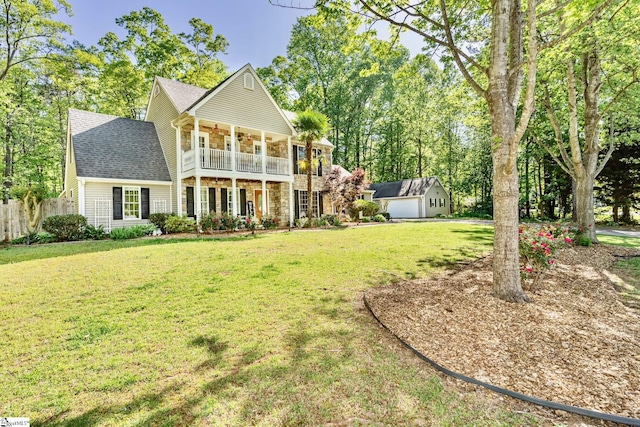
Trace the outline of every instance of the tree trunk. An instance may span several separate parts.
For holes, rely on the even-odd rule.
[[[519,217],[518,212],[519,192],[518,175],[515,161],[509,166],[510,151],[508,142],[514,134],[515,126],[515,112],[507,100],[506,84],[500,97],[500,86],[498,82],[496,90],[489,90],[488,102],[491,113],[492,140],[495,141],[492,155],[493,161],[493,207],[494,229],[493,294],[504,301],[521,303],[530,301],[528,297],[524,292],[521,285],[519,250]]]
[[[619,221],[619,205],[617,201],[615,202],[614,203],[612,209],[613,221],[616,223],[620,222]]]
[[[310,221],[313,216],[313,212],[312,183],[312,172],[313,168],[312,161],[312,141],[307,139],[306,144],[306,154],[307,176],[307,217],[309,221],[308,223],[310,227],[312,225]]]
[[[577,222],[584,230],[584,235],[589,238],[595,243],[598,243],[595,231],[594,202],[593,196],[594,186],[594,180],[589,178],[586,173],[576,180],[576,210]]]

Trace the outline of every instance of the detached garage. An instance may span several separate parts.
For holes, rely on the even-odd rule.
[[[380,204],[381,208],[390,214],[392,218],[421,218],[434,217],[440,214],[445,215],[449,214],[449,202],[447,193],[437,177],[427,177],[425,178],[409,179],[391,182],[371,184],[368,190],[373,190],[373,201]]]

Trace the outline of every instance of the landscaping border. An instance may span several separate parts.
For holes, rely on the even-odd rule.
[[[363,294],[363,300],[365,305],[371,314],[378,323],[404,345],[421,359],[426,362],[439,371],[456,379],[480,386],[497,393],[541,406],[551,409],[564,411],[592,418],[624,424],[632,426],[640,426],[640,419],[636,418],[630,418],[563,404],[545,400],[509,390],[466,376],[450,370],[440,365],[424,355],[401,338],[382,322],[367,302],[366,290]]]

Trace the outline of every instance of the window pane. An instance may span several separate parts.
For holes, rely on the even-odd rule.
[[[209,193],[208,191],[208,187],[201,187],[201,214],[209,214],[209,204],[208,197]]]
[[[140,192],[138,188],[132,188],[124,187],[124,201],[123,205],[124,215],[124,219],[140,219],[140,202],[139,200]]]

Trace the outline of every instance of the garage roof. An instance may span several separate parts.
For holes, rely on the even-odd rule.
[[[381,183],[371,184],[368,190],[375,190],[374,199],[401,197],[414,197],[424,195],[437,179],[436,176],[422,178],[408,179],[397,181]]]

